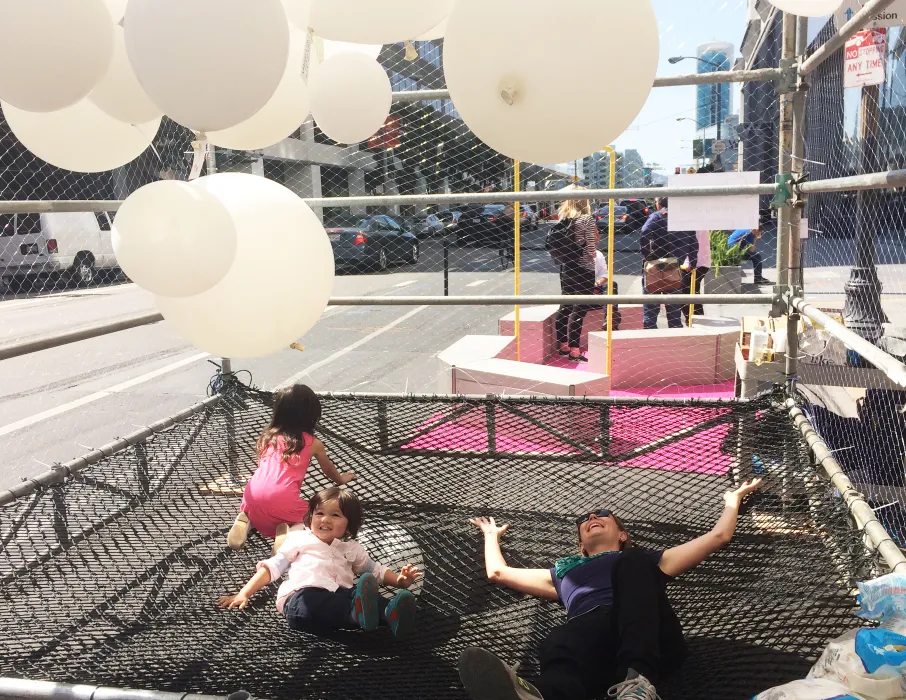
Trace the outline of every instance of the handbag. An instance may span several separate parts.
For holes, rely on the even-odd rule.
[[[644,267],[646,291],[650,294],[660,294],[676,292],[682,289],[683,285],[681,264],[677,258],[663,258],[646,262]]]

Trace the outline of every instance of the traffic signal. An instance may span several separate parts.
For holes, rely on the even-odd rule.
[[[681,167],[677,166],[675,169],[675,175],[680,175],[681,173]]]

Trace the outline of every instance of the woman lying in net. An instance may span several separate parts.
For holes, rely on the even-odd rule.
[[[508,566],[500,550],[500,539],[509,526],[496,524],[494,518],[477,518],[472,521],[484,534],[487,578],[519,592],[562,602],[567,612],[567,622],[550,633],[539,649],[541,674],[534,686],[525,681],[494,655],[480,648],[468,648],[460,658],[460,677],[473,700],[581,700],[594,697],[609,686],[608,697],[624,700],[656,700],[654,684],[661,673],[676,669],[685,657],[686,649],[680,624],[667,599],[666,585],[672,578],[688,572],[728,543],[735,532],[739,508],[745,497],[759,486],[760,478],[724,494],[725,510],[712,530],[704,536],[662,552],[633,547],[629,533],[615,513],[604,508],[577,519],[576,524],[580,554],[558,560],[552,569],[521,569]]]

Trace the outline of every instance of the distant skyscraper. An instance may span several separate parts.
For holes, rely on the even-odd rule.
[[[697,107],[696,120],[699,124],[699,129],[707,129],[706,138],[727,137],[722,133],[718,135],[718,124],[722,126],[731,111],[732,103],[730,84],[720,84],[718,85],[701,85],[697,87]],[[698,59],[698,73],[706,73],[730,70],[734,59],[734,46],[726,42],[712,42],[699,47],[697,53]]]

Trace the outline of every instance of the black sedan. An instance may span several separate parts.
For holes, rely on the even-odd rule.
[[[616,206],[614,210],[614,214],[615,234],[620,235],[620,234],[629,233],[629,214],[626,207]],[[598,230],[601,235],[605,235],[609,234],[609,206],[606,205],[593,212]]]
[[[505,205],[465,205],[462,209],[461,217],[456,230],[457,243],[461,245],[476,244],[480,246],[496,246],[503,237],[512,236],[512,231],[514,224],[511,205],[508,209]]]
[[[419,258],[419,241],[415,235],[403,229],[395,220],[388,216],[379,215],[361,219],[352,219],[340,221],[338,226],[325,228],[332,245],[337,266],[353,266],[361,268],[368,272],[384,271],[393,262],[417,263]]]

